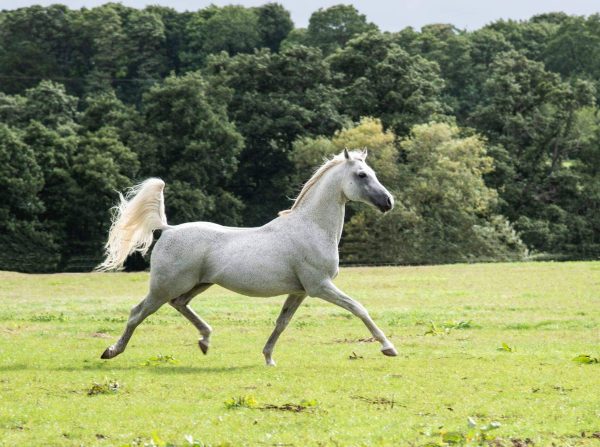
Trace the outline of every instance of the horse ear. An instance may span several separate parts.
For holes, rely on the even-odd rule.
[[[368,155],[368,151],[367,147],[364,147],[362,151],[362,156],[363,160],[367,160],[366,159]]]
[[[347,148],[344,148],[344,155],[346,160],[350,160],[350,156]]]

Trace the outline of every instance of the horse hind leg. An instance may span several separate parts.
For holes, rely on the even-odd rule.
[[[202,338],[198,340],[198,344],[203,354],[207,354],[210,342],[210,336],[212,332],[212,328],[200,317],[196,313],[189,305],[189,302],[197,295],[209,288],[213,284],[199,284],[188,292],[170,301],[169,303],[195,326],[201,334]]]
[[[108,347],[101,356],[102,359],[111,359],[118,355],[124,351],[133,333],[137,327],[144,319],[158,310],[164,303],[162,299],[151,291],[141,302],[132,308],[125,330],[121,337],[115,344]]]

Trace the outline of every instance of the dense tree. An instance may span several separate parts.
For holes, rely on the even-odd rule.
[[[260,35],[261,45],[268,48],[274,52],[278,51],[281,43],[293,29],[293,24],[289,12],[282,6],[276,3],[269,3],[257,8],[258,20],[258,26]]]
[[[44,205],[37,195],[43,186],[44,179],[40,168],[33,152],[23,141],[19,132],[0,122],[0,248],[0,269],[28,271],[51,271],[56,268],[58,260],[55,244],[50,235],[40,230],[38,216],[44,211]]]
[[[181,56],[185,44],[186,38],[187,23],[194,14],[190,12],[177,12],[175,9],[156,5],[146,7],[147,11],[160,17],[164,30],[164,49],[166,58],[167,68],[166,73],[174,72],[180,74],[182,67]]]
[[[292,188],[290,177],[293,170],[288,157],[294,140],[302,136],[328,134],[339,128],[344,120],[339,114],[337,93],[331,86],[331,74],[327,65],[322,59],[320,50],[299,46],[286,49],[275,55],[266,50],[250,55],[238,55],[232,58],[214,58],[209,64],[208,69],[215,87],[231,89],[233,93],[229,102],[229,115],[244,138],[245,146],[240,156],[240,166],[234,184],[234,190],[246,205],[247,211],[244,215],[244,221],[249,224],[261,224],[274,217],[277,211],[287,207],[287,200]]]
[[[110,3],[84,12],[84,18],[82,27],[83,39],[88,46],[85,50],[91,54],[88,62],[89,67],[86,77],[86,91],[93,92],[111,90],[116,80],[125,78],[127,74],[126,41],[123,19],[119,13],[119,5]]]
[[[548,69],[567,77],[578,76],[589,79],[593,79],[597,86],[600,86],[600,14],[595,14],[586,18],[582,17],[567,17],[562,20],[559,27],[547,43],[544,60]]]
[[[22,116],[22,120],[26,123],[30,120],[36,120],[48,127],[55,128],[65,125],[71,124],[76,120],[78,102],[78,98],[67,94],[63,85],[47,81],[42,81],[36,87],[29,89],[25,92],[25,101]]]
[[[0,221],[4,228],[12,226],[19,221],[26,221],[35,219],[43,209],[43,204],[37,195],[43,186],[43,175],[32,150],[23,142],[20,133],[4,124],[0,124],[0,175]]]
[[[158,161],[156,151],[153,145],[153,138],[146,133],[144,119],[135,107],[125,104],[118,99],[114,91],[109,91],[87,96],[83,102],[83,111],[80,115],[78,122],[87,132],[95,132],[104,127],[111,127],[118,133],[120,141],[128,147],[135,151],[142,166],[141,175],[157,175],[155,172]]]
[[[557,24],[548,20],[543,20],[541,16],[538,16],[538,20],[521,23],[513,20],[500,20],[489,25],[485,29],[491,29],[503,35],[506,40],[515,49],[522,53],[529,59],[539,61],[543,60],[547,50],[548,44],[554,36],[558,28]]]
[[[160,14],[147,10],[129,14],[124,26],[125,36],[125,43],[126,77],[128,81],[119,83],[117,87],[121,95],[129,102],[139,102],[141,96],[152,84],[167,75],[169,66],[167,58],[165,27]]]
[[[41,168],[43,179],[43,187],[38,191],[37,196],[44,204],[44,210],[38,216],[41,226],[61,248],[62,254],[67,255],[66,244],[70,237],[71,230],[65,217],[73,212],[73,199],[68,193],[74,186],[74,181],[71,170],[73,157],[77,150],[78,138],[73,128],[65,125],[59,129],[48,128],[38,121],[31,121],[23,133],[23,140],[33,152],[36,162]]]
[[[168,77],[162,85],[153,87],[143,98],[144,130],[150,137],[150,144],[154,152],[155,166],[147,163],[143,171],[147,175],[160,176],[173,183],[166,193],[167,197],[168,215],[173,223],[179,223],[191,220],[213,219],[228,224],[239,223],[240,203],[227,191],[238,164],[237,159],[242,146],[242,138],[228,119],[224,105],[219,103],[217,98],[211,96],[207,84],[199,73],[191,73],[181,77]],[[209,202],[218,200],[220,206],[211,206]],[[190,194],[190,190],[202,191]],[[205,197],[210,198],[203,203]]]
[[[444,81],[444,87],[442,91],[442,100],[451,109],[460,116],[463,106],[464,98],[470,96],[474,88],[473,62],[471,58],[471,43],[467,34],[448,24],[439,24],[422,27],[421,32],[416,32],[411,28],[407,28],[398,33],[395,40],[399,45],[413,55],[419,55],[438,64],[440,70],[440,74]]]
[[[75,17],[77,13],[62,5],[54,5],[47,7],[35,6],[17,9],[13,11],[2,11],[0,18],[0,79],[3,91],[9,93],[20,93],[25,89],[36,85],[40,80],[56,77],[68,77],[73,75],[77,69],[76,47],[75,42],[77,38],[76,33]]]
[[[113,2],[99,7],[75,10],[59,5],[0,11],[0,194],[0,267],[24,270],[89,269],[99,257],[115,192],[151,175],[165,178],[169,218],[172,223],[201,219],[230,224],[259,225],[273,218],[323,158],[346,147],[369,147],[369,161],[398,197],[396,210],[383,216],[362,206],[351,206],[341,261],[366,262],[440,262],[461,260],[518,258],[524,251],[520,239],[538,256],[554,258],[592,258],[600,255],[600,114],[596,104],[600,89],[600,14],[582,18],[561,13],[542,14],[525,21],[499,20],[474,31],[459,30],[447,23],[382,33],[352,6],[339,5],[314,12],[307,29],[294,29],[289,13],[282,5],[208,7],[187,13],[156,5],[140,10]]]
[[[340,48],[344,47],[348,41],[354,37],[366,32],[379,30],[376,25],[367,21],[365,15],[359,13],[353,6],[339,4],[326,9],[320,9],[312,14],[309,20],[306,36],[306,43],[320,48],[324,54],[329,54]]]
[[[224,51],[231,55],[239,53],[250,53],[256,48],[262,46],[260,37],[264,37],[270,32],[278,33],[275,29],[268,30],[267,27],[274,25],[268,23],[268,17],[263,17],[263,24],[266,28],[260,28],[260,13],[255,9],[250,9],[239,6],[226,6],[221,8],[211,5],[211,6],[194,14],[187,23],[187,31],[188,37],[182,57],[186,70],[195,70],[201,68],[204,64],[208,55]],[[261,34],[264,30],[267,34]]]
[[[347,237],[343,250],[348,261],[363,263],[376,256],[384,262],[401,263],[462,262],[474,259],[518,259],[525,254],[525,247],[507,221],[493,212],[497,193],[485,185],[483,175],[492,169],[492,159],[486,155],[484,142],[478,136],[462,137],[455,126],[435,123],[415,126],[400,146],[405,156],[405,162],[400,165],[393,164],[392,138],[379,131],[379,141],[388,141],[383,147],[388,155],[380,158],[373,164],[388,165],[388,170],[396,168],[398,172],[387,176],[392,180],[388,185],[396,197],[396,208],[384,216],[372,209],[365,208],[353,216],[346,230]],[[367,141],[378,134],[372,132],[364,136]],[[362,130],[360,126],[353,131],[360,134]]]
[[[344,148],[357,149],[368,149],[369,155],[369,164],[378,172],[378,177],[383,184],[391,184],[398,181],[397,172],[398,153],[395,144],[395,135],[390,131],[384,131],[380,120],[371,118],[363,118],[357,125],[347,127],[335,133],[331,138],[323,137],[304,137],[295,141],[290,157],[299,174],[298,184],[306,179],[311,175],[313,170],[327,158],[340,153]]]
[[[413,124],[427,121],[432,118],[444,114],[446,110],[440,100],[440,96],[444,83],[440,77],[438,65],[418,56],[411,56],[394,41],[393,37],[377,33],[367,33],[354,39],[342,50],[330,57],[331,68],[336,72],[341,90],[342,110],[356,121],[362,116],[375,116],[380,118],[385,126],[392,128],[397,135],[405,135]]]
[[[542,63],[531,61],[518,52],[500,53],[491,66],[491,73],[483,88],[483,99],[471,118],[473,123],[487,135],[493,143],[500,145],[497,158],[500,169],[497,176],[491,178],[491,184],[501,190],[506,205],[502,209],[524,233],[524,241],[541,250],[555,250],[568,239],[568,227],[561,223],[560,213],[549,212],[548,206],[560,208],[555,196],[556,189],[561,187],[561,183],[555,180],[563,165],[577,148],[573,135],[573,128],[577,113],[581,108],[593,103],[594,88],[586,81],[577,81],[572,84],[562,82],[556,74],[546,71]],[[521,215],[528,216],[519,222]]]
[[[70,198],[70,203],[64,219],[69,230],[70,239],[66,241],[66,252],[80,262],[82,257],[85,267],[90,268],[100,260],[104,238],[110,224],[109,211],[115,201],[115,191],[121,191],[130,186],[139,169],[139,163],[135,154],[121,143],[116,132],[110,128],[102,128],[96,132],[86,133],[79,139],[75,153],[72,158],[71,175],[72,179],[71,188],[62,192]],[[89,202],[95,206],[88,206]]]

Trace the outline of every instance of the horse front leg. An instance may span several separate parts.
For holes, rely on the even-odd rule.
[[[378,327],[371,318],[368,312],[364,306],[350,297],[340,290],[329,279],[324,281],[317,287],[311,291],[310,295],[320,298],[337,305],[349,311],[356,316],[360,318],[370,331],[374,338],[382,344],[381,351],[385,356],[397,356],[397,352],[394,346],[381,330]]]
[[[275,328],[270,336],[263,349],[263,353],[265,357],[266,364],[269,366],[275,366],[275,362],[272,357],[272,353],[275,345],[279,337],[286,327],[296,311],[307,295],[303,293],[301,294],[290,294],[286,300],[283,306],[279,316],[277,319]]]

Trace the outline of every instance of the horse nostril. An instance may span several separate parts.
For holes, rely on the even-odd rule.
[[[391,209],[392,205],[392,202],[391,197],[388,197],[387,200],[387,204],[390,209]]]

